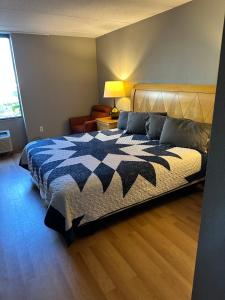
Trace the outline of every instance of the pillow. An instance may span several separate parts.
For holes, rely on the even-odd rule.
[[[211,130],[211,125],[209,124],[198,123],[188,119],[179,119],[167,117],[163,127],[160,139],[160,144],[171,144],[178,147],[190,148],[198,150],[202,152],[206,152]]]
[[[121,111],[119,115],[118,123],[117,127],[120,129],[125,130],[127,128],[127,124],[129,111]]]
[[[149,117],[152,115],[158,115],[167,116],[167,112],[148,112]]]
[[[145,126],[146,120],[147,120],[149,116],[148,113],[142,112],[129,112],[128,117],[126,132],[126,133],[137,134],[145,134]]]
[[[148,119],[150,115],[155,114],[159,114],[166,115],[166,113],[156,112],[149,113],[147,112],[129,112],[128,115],[128,120],[127,124],[126,133],[137,134],[146,134],[145,124]]]
[[[160,138],[163,127],[164,124],[166,119],[166,116],[159,114],[155,114],[151,113],[150,115],[149,113],[149,118],[146,122],[145,128],[146,130],[146,134],[148,138],[154,140],[152,139],[159,140]]]

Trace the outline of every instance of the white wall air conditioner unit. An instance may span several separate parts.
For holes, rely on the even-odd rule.
[[[11,152],[13,151],[12,140],[11,141],[10,131],[8,130],[3,130],[5,131],[0,131],[0,153],[4,153]]]

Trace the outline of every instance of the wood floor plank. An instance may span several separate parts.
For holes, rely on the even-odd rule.
[[[107,296],[107,300],[125,300],[124,296],[119,291],[118,289],[112,291],[108,293],[107,292],[106,298]]]
[[[98,260],[91,249],[89,248],[84,248],[80,253],[86,265],[91,273],[95,278],[104,294],[108,294],[117,288],[115,286],[105,270],[101,262],[101,260]]]
[[[168,239],[180,248],[182,249],[182,251],[186,253],[189,257],[193,259],[193,254],[197,253],[196,252],[196,241],[195,241],[190,237],[182,230],[177,227],[174,223],[176,222],[176,219],[166,217],[160,220],[160,223],[157,216],[154,211],[152,213],[148,215],[149,221],[149,225],[150,223],[153,227],[155,226],[159,232],[161,232],[164,236],[168,237]]]
[[[146,241],[146,243],[155,249],[172,267],[176,266],[176,270],[188,281],[191,282],[193,274],[193,264],[190,264],[190,258],[176,245],[172,242],[171,242],[169,238],[161,234],[160,231],[156,230],[153,226],[148,225],[143,228],[137,228],[137,231],[140,236]],[[192,268],[189,267],[191,266]]]
[[[121,232],[119,231],[115,233],[120,237],[114,244],[114,245],[126,258],[128,262],[132,267],[135,271],[137,275],[144,284],[145,285],[150,287],[152,295],[157,299],[180,299],[174,289],[171,289],[171,285],[167,280],[163,279],[163,274],[165,270],[165,263],[162,268],[162,263],[160,267],[158,262],[156,261],[156,256],[153,256],[153,251],[146,253],[144,248],[140,245],[134,237],[135,233],[133,233],[128,236],[123,235],[123,239],[121,239]],[[185,292],[183,289],[183,295],[185,298]],[[177,286],[181,283],[177,281]],[[157,259],[159,259],[158,255]],[[168,278],[170,282],[170,278]],[[161,288],[163,285],[163,289]],[[172,276],[172,274],[169,275]]]
[[[46,211],[38,191],[33,185],[29,173],[18,166],[19,155],[0,158],[0,299],[9,300],[53,300],[139,300],[190,300],[200,220],[202,197],[202,188],[196,186],[186,192],[179,192],[155,205],[119,219],[91,235],[79,238],[67,249],[60,235],[44,225],[44,218]]]

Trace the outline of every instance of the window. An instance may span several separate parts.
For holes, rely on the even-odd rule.
[[[15,72],[12,55],[11,49],[10,40],[8,35],[0,34],[0,119],[17,117],[21,117],[21,111],[17,84]]]

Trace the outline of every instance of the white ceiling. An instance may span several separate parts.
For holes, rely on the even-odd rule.
[[[0,0],[0,31],[17,32],[41,34],[45,34],[88,37],[97,37],[112,31],[128,25],[170,9],[188,2],[192,0],[103,0]]]

